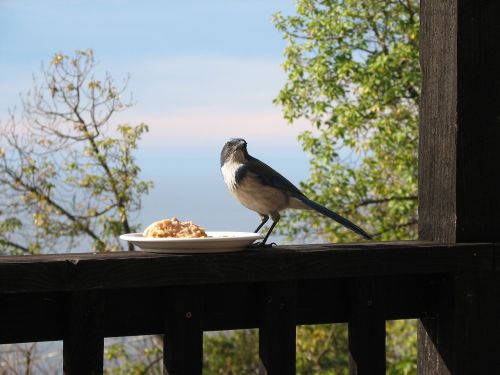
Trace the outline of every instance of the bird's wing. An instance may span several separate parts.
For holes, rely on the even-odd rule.
[[[292,196],[296,198],[308,207],[338,222],[366,239],[371,239],[371,236],[358,226],[347,219],[323,206],[309,199],[296,187],[288,180],[276,171],[261,161],[250,156],[248,161],[241,172],[243,176],[249,172],[257,176],[262,184],[276,188],[287,192]]]
[[[288,192],[294,196],[299,196],[304,197],[303,193],[292,183],[284,177],[279,173],[266,164],[257,159],[250,156],[248,161],[249,162],[245,163],[246,172],[250,172],[254,174],[258,177],[262,184],[280,189]]]

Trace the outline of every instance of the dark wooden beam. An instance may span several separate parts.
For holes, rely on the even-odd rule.
[[[103,373],[103,362],[104,340],[102,332],[102,299],[99,292],[87,291],[71,293],[66,304],[67,310],[65,316],[63,343],[63,362],[64,374],[69,375],[97,375]]]
[[[477,241],[498,242],[500,238],[500,200],[498,196],[500,189],[500,153],[498,149],[500,142],[500,2],[493,0],[421,0],[421,45],[422,93],[420,114],[419,185],[419,239],[446,242],[473,242]],[[441,304],[437,316],[422,321],[419,331],[419,374],[445,374],[500,373],[500,367],[492,365],[492,359],[498,356],[493,342],[498,342],[499,321],[489,314],[499,310],[497,299],[490,296],[498,294],[495,272],[491,270],[458,272],[446,290],[441,291]],[[476,318],[481,311],[488,311],[483,318]],[[478,253],[478,258],[489,255]],[[483,290],[481,284],[489,290]]]
[[[261,293],[259,328],[259,353],[261,361],[261,374],[270,375],[291,375],[295,374],[296,358],[296,286],[294,282],[283,282],[279,283],[267,283],[263,285]]]
[[[50,294],[44,293],[0,294],[0,344],[23,342],[63,340],[63,322],[67,313],[66,305],[69,300],[69,293],[59,293]],[[164,297],[163,288],[134,288],[130,289],[113,289],[100,291],[102,304],[101,327],[103,337],[163,334],[165,317],[162,301]],[[260,305],[264,291],[263,283],[236,283],[232,284],[215,284],[203,286],[203,331],[258,328],[260,324]],[[350,283],[352,279],[321,279],[296,281],[296,325],[313,324],[344,323],[348,321],[350,308]],[[416,276],[400,276],[376,277],[377,282],[389,297],[384,300],[383,309],[385,319],[411,319],[435,315],[437,303],[436,290],[450,274],[426,275]]]
[[[479,314],[488,304],[490,299],[499,299],[493,288],[487,293],[483,286],[488,285],[499,258],[497,247],[492,244],[447,244],[409,242],[385,244],[320,245],[278,248],[271,251],[250,250],[232,254],[168,255],[141,253],[109,254],[82,254],[62,256],[0,258],[0,343],[64,339],[65,365],[68,372],[83,369],[94,371],[102,366],[102,337],[167,333],[165,365],[170,372],[199,373],[201,365],[202,330],[262,328],[267,348],[261,355],[269,366],[288,361],[293,355],[281,356],[274,339],[274,330],[284,331],[289,343],[293,335],[292,326],[298,324],[333,323],[351,321],[354,356],[359,358],[368,352],[362,349],[363,324],[389,319],[449,317],[449,305],[440,306],[442,285],[450,280],[449,288],[453,289],[453,309],[464,312],[450,317],[453,334],[462,337],[461,342],[476,340],[480,335],[468,335],[470,321],[462,318],[473,312],[478,318],[471,322],[480,322],[480,331],[487,337],[489,328]],[[293,299],[295,308],[287,311],[280,323],[288,323],[281,328],[262,318],[261,301],[271,291],[263,285],[281,285],[296,284]],[[353,300],[352,281],[371,278],[389,298],[377,299],[378,317],[352,303],[365,297],[356,291],[357,299]],[[466,358],[480,358],[465,346],[454,346]],[[467,288],[460,287],[458,276],[464,272],[473,276],[465,278]],[[267,316],[279,316],[276,306],[270,306]],[[179,358],[191,358],[188,369]],[[380,324],[370,324],[373,332],[379,332]],[[275,363],[267,358],[283,358]],[[485,348],[486,340],[477,347]]]
[[[456,242],[464,242],[487,241],[500,242],[500,201],[499,197],[500,185],[500,154],[499,150],[500,134],[500,2],[493,0],[457,0],[457,40],[456,111],[457,115],[456,132]]]
[[[49,341],[63,340],[64,328],[65,315],[67,312],[66,305],[68,298],[66,294],[62,293],[24,293],[22,294],[8,294],[0,295],[0,344],[20,342]]]
[[[376,279],[370,278],[354,279],[351,284],[350,303],[350,310],[348,326],[349,350],[349,366],[351,375],[385,375],[386,371],[385,344],[385,318],[384,314],[385,298],[390,297],[381,291],[382,284]]]
[[[203,353],[203,295],[200,287],[192,286],[190,287],[177,287],[169,290],[164,296],[165,335],[164,336],[164,372],[169,375],[202,375]]]
[[[409,241],[397,243],[369,243],[342,245],[282,246],[269,251],[257,250],[247,250],[235,253],[174,255],[139,252],[127,253],[54,255],[50,256],[0,257],[0,293],[48,292],[126,288],[157,287],[172,285],[221,284],[241,282],[271,282],[278,281],[377,276],[431,274],[454,271],[475,251],[488,248],[489,244],[451,245]]]
[[[445,0],[439,1],[421,0],[421,40],[422,94],[420,112],[419,171],[419,225],[420,239],[447,242],[500,242],[500,200],[497,195],[500,190],[500,174],[497,169],[500,164],[500,153],[497,148],[500,141],[500,44],[500,2],[492,0]]]
[[[456,242],[456,165],[457,83],[456,79],[457,71],[457,11],[456,0],[421,0],[420,55],[422,78],[422,91],[420,103],[419,156],[419,238],[442,242]]]

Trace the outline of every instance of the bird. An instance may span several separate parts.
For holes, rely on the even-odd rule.
[[[232,138],[224,144],[220,157],[221,172],[226,186],[231,194],[244,206],[260,215],[261,222],[253,232],[257,233],[271,217],[272,223],[262,242],[257,245],[265,248],[267,240],[280,219],[280,212],[286,209],[307,209],[316,211],[330,218],[361,236],[365,239],[370,240],[371,236],[358,226],[347,219],[325,207],[309,199],[291,182],[265,163],[251,156],[247,150],[247,142],[241,138]]]

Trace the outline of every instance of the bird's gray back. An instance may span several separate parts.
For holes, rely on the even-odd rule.
[[[280,189],[288,192],[293,196],[304,196],[302,192],[292,183],[278,172],[263,162],[249,155],[248,161],[245,165],[245,168],[249,171],[255,174],[260,180],[262,184]]]

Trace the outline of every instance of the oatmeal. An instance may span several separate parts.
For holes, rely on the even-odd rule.
[[[160,221],[155,222],[147,227],[143,233],[143,237],[164,238],[203,238],[207,237],[206,231],[190,221],[181,222],[175,217],[171,219],[164,219]]]

